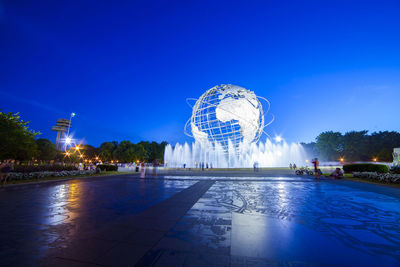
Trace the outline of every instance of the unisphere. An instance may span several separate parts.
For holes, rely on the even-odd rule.
[[[304,150],[300,144],[289,144],[285,142],[273,143],[269,140],[257,144],[266,126],[274,120],[270,119],[266,124],[264,116],[268,114],[270,104],[267,99],[257,96],[254,92],[239,86],[228,84],[222,84],[209,89],[198,99],[193,107],[192,115],[185,126],[185,133],[195,139],[195,143],[181,145],[176,143],[175,147],[167,145],[164,156],[164,161],[167,167],[197,167],[206,165],[211,168],[242,167],[251,167],[256,164],[261,167],[288,166],[290,162],[299,165],[304,162],[305,156]],[[260,100],[266,103],[264,110]]]

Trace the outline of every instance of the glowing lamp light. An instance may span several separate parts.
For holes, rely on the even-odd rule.
[[[340,161],[343,162],[344,160],[344,158],[340,158]]]
[[[65,144],[67,144],[67,145],[71,144],[72,140],[72,138],[68,136],[65,138]]]
[[[377,158],[373,158],[373,161],[376,162],[377,162]]]
[[[278,135],[279,136],[275,136],[274,139],[277,143],[278,141],[278,143],[283,141],[282,137]]]

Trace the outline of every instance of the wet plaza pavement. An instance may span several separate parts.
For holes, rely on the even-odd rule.
[[[311,177],[286,176],[282,177],[261,177],[248,176],[237,178],[223,177],[167,176],[156,179],[140,179],[134,175],[74,180],[34,185],[6,187],[0,190],[1,224],[0,233],[0,258],[3,266],[194,266],[392,266],[400,266],[400,189],[348,181],[316,180]]]

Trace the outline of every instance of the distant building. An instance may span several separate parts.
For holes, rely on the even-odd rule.
[[[393,157],[393,164],[399,166],[400,166],[400,148],[394,148]]]
[[[66,134],[71,126],[71,120],[65,119],[58,119],[55,127],[54,125],[51,130],[55,131],[57,132],[56,145],[56,146],[58,150],[62,150],[62,141],[65,137]]]

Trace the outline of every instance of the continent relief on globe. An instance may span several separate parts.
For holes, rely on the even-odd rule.
[[[240,131],[243,137],[243,142],[249,143],[253,141],[258,131],[259,123],[260,110],[257,106],[258,102],[255,94],[250,96],[246,96],[246,98],[239,98],[227,97],[222,99],[219,103],[216,108],[216,118],[222,122],[227,122],[233,120],[237,120],[240,127]]]

